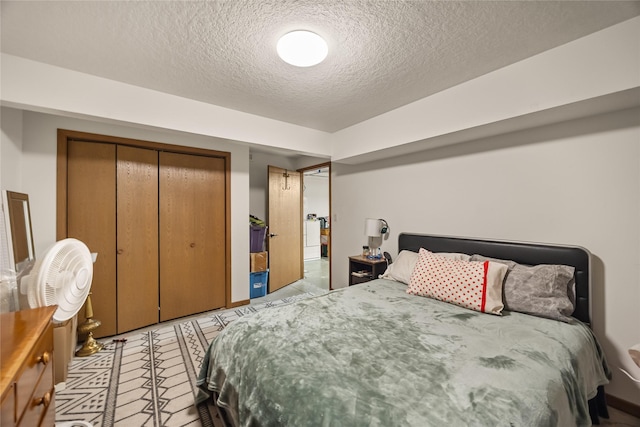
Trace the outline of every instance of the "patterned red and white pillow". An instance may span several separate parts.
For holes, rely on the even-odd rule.
[[[442,257],[421,248],[419,252],[418,260],[412,273],[409,286],[406,292],[410,294],[428,297],[477,311],[499,315],[504,307],[502,300],[502,293],[503,281],[508,269],[506,265],[490,261],[478,262],[459,260]]]

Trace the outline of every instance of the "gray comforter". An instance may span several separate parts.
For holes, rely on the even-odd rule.
[[[406,286],[400,283],[381,279],[272,309],[266,309],[235,321],[214,339],[204,361],[197,383],[201,391],[196,401],[204,402],[212,391],[218,394],[218,405],[227,409],[235,424],[243,426],[555,426],[590,425],[587,400],[595,396],[597,386],[607,383],[609,373],[601,350],[588,327],[578,322],[571,324],[508,311],[501,316],[480,313],[431,299],[405,294]]]

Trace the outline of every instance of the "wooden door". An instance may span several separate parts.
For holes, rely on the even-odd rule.
[[[269,273],[269,292],[273,292],[285,286],[303,278],[302,231],[301,194],[301,177],[299,172],[290,171],[270,165],[268,171],[269,190],[268,197]]]
[[[158,261],[158,151],[121,145],[117,149],[117,323],[118,334],[124,332],[157,323],[159,318],[158,309],[159,305],[158,288],[159,284]]]
[[[160,177],[159,188],[160,208],[159,212],[160,294],[160,320],[162,321],[223,307],[225,303],[226,252],[225,217],[225,160],[221,158],[165,152],[160,152],[159,165]]]
[[[91,293],[94,318],[101,321],[101,325],[94,333],[95,337],[111,336],[117,334],[116,285],[116,236],[114,231],[116,227],[116,145],[109,144],[69,140],[67,147],[67,236],[82,240],[92,252],[97,252],[98,256],[94,266]],[[78,314],[79,323],[84,320],[84,308]]]

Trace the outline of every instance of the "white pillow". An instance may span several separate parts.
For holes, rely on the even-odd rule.
[[[407,250],[402,250],[398,255],[397,259],[393,263],[389,265],[384,273],[379,277],[385,279],[397,281],[409,285],[411,276],[412,273],[418,260],[418,253]],[[437,255],[450,259],[469,261],[470,257],[469,255],[460,253],[449,253],[442,252],[437,254]]]
[[[387,279],[409,284],[410,282],[411,275],[418,259],[418,253],[406,250],[402,250],[398,255],[396,260],[388,266],[385,272],[379,277]]]
[[[455,260],[466,261],[470,261],[471,257],[472,256],[462,253],[456,253],[440,252],[436,252],[435,254],[442,257],[449,259]]]

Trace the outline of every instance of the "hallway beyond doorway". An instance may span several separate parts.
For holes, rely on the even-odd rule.
[[[318,295],[329,292],[329,277],[330,271],[328,258],[324,257],[319,259],[306,261],[304,263],[304,278],[282,288],[263,297],[250,299],[250,303],[255,304],[284,298],[308,292]]]

